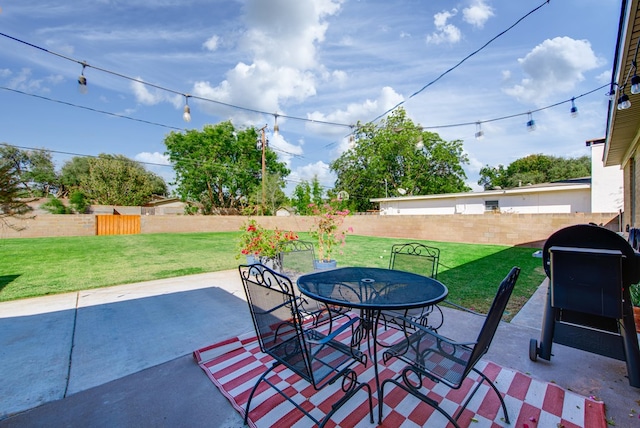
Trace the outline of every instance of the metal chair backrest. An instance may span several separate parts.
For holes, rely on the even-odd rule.
[[[313,243],[299,240],[291,240],[281,243],[278,249],[279,264],[283,272],[290,276],[296,276],[311,272],[314,270],[314,262],[315,256]]]
[[[495,296],[484,323],[479,333],[474,347],[467,364],[463,378],[470,372],[478,361],[488,350],[507,305],[519,275],[520,271],[520,267],[513,267],[509,273],[502,281]]]
[[[293,285],[290,279],[260,264],[238,266],[258,340],[262,351],[293,370],[302,377],[312,383],[311,366],[308,356],[305,350],[301,316],[298,310],[298,303],[293,289]],[[295,365],[290,363],[296,361]]]
[[[251,314],[262,351],[292,370],[310,383],[318,390],[343,373],[351,364],[355,363],[354,353],[350,351],[348,346],[341,346],[337,342],[322,340],[327,336],[304,325],[299,305],[301,300],[294,292],[293,284],[289,278],[260,264],[238,266],[246,294]]]
[[[440,250],[438,248],[427,246],[422,243],[393,244],[389,264],[389,269],[401,270],[435,278],[436,280],[440,254]]]

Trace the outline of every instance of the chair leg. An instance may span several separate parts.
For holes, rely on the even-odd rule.
[[[476,385],[476,391],[484,380],[493,390],[500,400],[504,415],[505,421],[508,425],[510,422],[507,410],[506,405],[503,398],[501,393],[498,390],[494,383],[483,373],[475,368],[471,369],[484,379]],[[459,412],[456,418],[459,416],[464,409],[475,393],[475,389],[474,392],[467,400],[464,405]]]
[[[384,388],[385,384],[390,382],[429,405],[448,419],[453,424],[455,428],[460,428],[460,427],[456,420],[443,409],[439,405],[436,401],[428,397],[413,386],[409,386],[404,383],[400,382],[393,377],[382,382],[381,389],[381,394],[384,400]],[[378,403],[378,410],[379,424],[382,424],[383,410],[383,402]]]
[[[246,405],[245,412],[244,421],[244,425],[247,425],[250,406],[253,396],[258,386],[265,378],[271,371],[281,364],[280,362],[275,362],[272,366],[263,373],[255,384],[251,391]]]
[[[346,403],[355,393],[362,389],[366,389],[367,391],[370,410],[370,423],[374,423],[373,409],[372,392],[370,385],[367,383],[359,383],[358,386],[348,391],[342,398],[332,405],[331,411],[322,419],[321,423],[318,424],[318,428],[323,428],[325,424],[329,421],[334,413],[339,410],[342,405]],[[343,391],[344,389],[344,381],[343,383]]]

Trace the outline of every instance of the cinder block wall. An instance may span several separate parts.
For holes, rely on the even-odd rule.
[[[592,222],[606,227],[615,231],[619,231],[618,214],[577,214],[495,214],[434,216],[430,215],[418,216],[395,216],[361,215],[349,216],[345,222],[345,227],[353,227],[353,234],[372,236],[393,237],[407,239],[420,239],[438,241],[529,246],[541,248],[549,235],[558,230],[567,226]],[[79,215],[39,215],[33,220],[21,221],[9,220],[14,223],[26,227],[21,232],[5,227],[0,228],[0,237],[5,238],[58,236],[88,236],[95,235],[95,216],[91,214]],[[246,222],[247,217],[237,216],[164,216],[142,215],[141,220],[141,233],[178,233],[236,231]],[[255,217],[264,227],[305,232],[309,231],[313,224],[313,217]]]

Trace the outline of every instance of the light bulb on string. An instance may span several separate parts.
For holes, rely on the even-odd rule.
[[[571,106],[570,113],[573,118],[577,117],[578,115],[578,109],[575,104],[575,98],[572,98],[571,101]]]
[[[84,75],[84,71],[86,67],[86,66],[85,62],[81,65],[83,66],[81,74],[78,78],[78,89],[79,93],[84,94],[88,93],[87,81],[86,77]]]
[[[631,94],[639,94],[640,92],[640,76],[634,73],[634,75],[631,79],[631,85],[630,90]]]
[[[536,128],[535,120],[533,119],[532,115],[533,114],[529,112],[528,115],[529,119],[527,122],[526,127],[527,125],[527,130],[530,132],[534,131]]]
[[[352,132],[352,134],[349,135],[348,140],[348,144],[350,149],[356,148],[355,147],[355,137]]]
[[[476,122],[476,128],[475,137],[478,141],[479,140],[483,139],[484,135],[484,133],[481,127],[481,122]]]
[[[188,104],[188,101],[189,95],[185,95],[185,103],[183,116],[183,120],[186,122],[190,122],[191,120],[190,108]]]
[[[280,135],[279,134],[279,127],[277,122],[278,114],[274,114],[274,125],[273,132],[274,136]]]
[[[630,108],[631,107],[631,103],[629,99],[629,96],[624,93],[624,91],[623,91],[621,96],[619,97],[617,105],[617,109],[620,110],[625,110]]]

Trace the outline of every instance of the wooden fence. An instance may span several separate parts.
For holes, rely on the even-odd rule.
[[[136,234],[140,234],[141,230],[141,215],[96,215],[96,235],[115,235]]]

